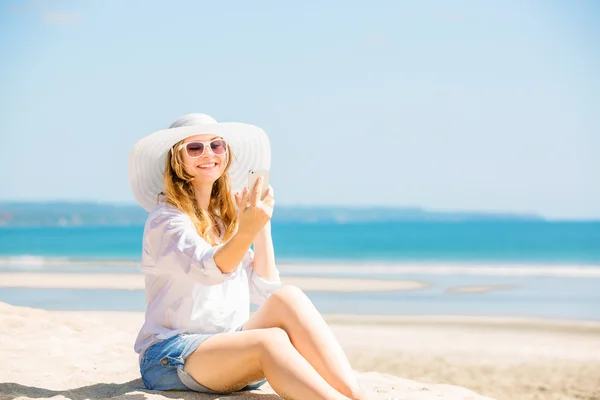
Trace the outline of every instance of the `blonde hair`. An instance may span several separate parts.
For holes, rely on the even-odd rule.
[[[209,205],[207,210],[202,209],[198,204],[195,195],[195,191],[192,183],[193,177],[185,171],[183,159],[180,151],[175,151],[184,139],[173,145],[172,150],[168,152],[165,160],[164,187],[162,194],[166,202],[175,207],[189,216],[200,236],[213,246],[230,239],[237,230],[238,222],[236,208],[232,197],[228,171],[231,164],[232,156],[230,148],[227,144],[227,160],[224,172],[213,184]],[[215,227],[219,228],[219,221],[225,230],[222,239],[215,233]],[[179,119],[187,118],[185,125],[194,125],[187,114]],[[172,126],[177,124],[178,120]]]

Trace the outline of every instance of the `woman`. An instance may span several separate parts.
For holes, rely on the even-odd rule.
[[[274,203],[273,187],[262,193],[260,180],[252,189],[246,187],[248,169],[270,167],[270,151],[267,135],[258,127],[237,123],[219,123],[205,114],[187,114],[175,121],[169,129],[157,132],[142,139],[134,146],[130,156],[130,180],[135,198],[150,212],[144,230],[142,260],[142,269],[145,274],[147,308],[145,322],[136,340],[135,349],[139,356],[141,374],[146,388],[158,390],[191,390],[209,393],[227,393],[258,388],[267,380],[278,394],[287,399],[367,399],[359,388],[348,360],[323,319],[306,295],[297,287],[282,285],[275,263],[270,224]],[[250,302],[260,305],[258,311],[249,316]]]

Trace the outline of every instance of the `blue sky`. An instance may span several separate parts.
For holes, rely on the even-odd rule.
[[[125,1],[5,1],[0,4],[0,200],[96,200],[104,202],[134,203],[127,177],[128,150],[141,136],[166,127],[181,114],[204,112],[221,121],[242,121],[262,126],[270,136],[273,154],[271,179],[279,205],[379,205],[420,206],[433,209],[534,212],[553,218],[600,218],[600,5],[593,1],[373,1],[283,2]]]

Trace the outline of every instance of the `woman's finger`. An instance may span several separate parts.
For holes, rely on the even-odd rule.
[[[274,197],[274,191],[272,187],[273,186],[269,186],[267,190],[264,194],[263,197],[263,202],[268,196],[273,197]]]
[[[271,207],[273,207],[275,203],[274,197],[270,195],[267,195],[262,201],[263,203],[268,205]]]
[[[258,201],[262,198],[261,193],[263,177],[259,176],[253,189],[250,198],[250,203],[254,205],[258,204]]]
[[[236,199],[237,208],[242,210],[246,208],[245,205],[245,203],[243,203],[243,196],[242,192],[239,192],[235,195],[237,196]]]
[[[247,187],[246,186],[243,190],[242,196],[239,207],[242,209],[246,209],[247,208],[246,206],[248,202],[248,192],[249,192]]]

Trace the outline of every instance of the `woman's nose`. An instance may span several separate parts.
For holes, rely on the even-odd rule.
[[[210,146],[206,146],[204,149],[203,153],[201,157],[204,158],[209,158],[215,155]]]

